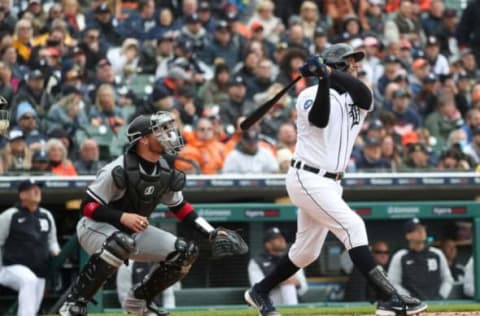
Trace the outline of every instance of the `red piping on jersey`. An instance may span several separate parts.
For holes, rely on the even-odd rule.
[[[94,213],[100,205],[101,204],[95,201],[90,202],[86,203],[83,209],[83,215],[89,218],[92,218]]]
[[[175,213],[175,216],[179,219],[177,220],[183,221],[188,215],[194,211],[194,209],[192,205],[188,203],[185,203],[179,210],[179,211]]]

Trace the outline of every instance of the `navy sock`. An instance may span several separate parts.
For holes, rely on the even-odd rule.
[[[368,278],[369,274],[377,265],[369,248],[366,244],[365,246],[360,246],[349,249],[349,254],[351,259],[353,263],[362,274]]]
[[[276,268],[261,281],[254,286],[257,291],[265,293],[269,293],[271,289],[275,287],[283,281],[287,279],[298,271],[300,269],[289,259],[288,254],[281,258]]]

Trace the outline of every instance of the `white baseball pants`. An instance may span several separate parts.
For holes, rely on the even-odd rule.
[[[4,266],[0,267],[0,284],[13,289],[18,292],[18,307],[17,316],[36,316],[43,299],[45,287],[45,279],[37,277],[34,272],[24,265],[11,265],[9,266]]]
[[[342,198],[343,188],[339,182],[308,171],[290,168],[286,178],[286,185],[289,196],[293,203],[298,207],[296,240],[289,251],[289,259],[300,268],[307,266],[319,256],[327,234],[330,231],[342,242],[347,250],[359,246],[368,245],[368,239],[365,224],[362,218],[352,210]]]

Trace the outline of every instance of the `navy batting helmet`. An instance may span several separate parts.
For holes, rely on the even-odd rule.
[[[353,47],[348,44],[344,43],[339,43],[331,46],[326,49],[321,55],[325,63],[329,66],[337,70],[343,71],[347,70],[349,66],[348,57],[353,57],[357,62],[361,60],[365,57],[365,53],[362,51],[354,51]]]

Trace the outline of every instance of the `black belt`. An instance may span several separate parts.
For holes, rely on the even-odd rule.
[[[293,167],[297,169],[302,169],[306,171],[318,174],[320,173],[320,169],[306,164],[302,164],[302,162],[297,160],[292,159],[291,162],[291,167]],[[342,179],[344,175],[344,173],[343,172],[333,173],[330,172],[326,172],[321,176],[332,179],[337,181]]]

